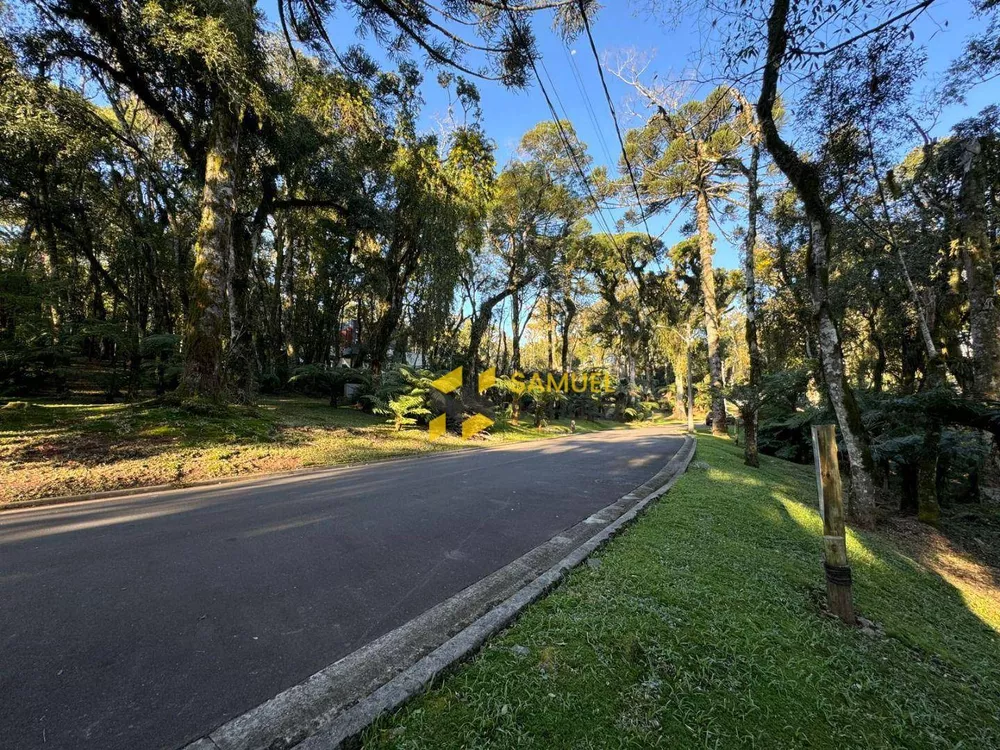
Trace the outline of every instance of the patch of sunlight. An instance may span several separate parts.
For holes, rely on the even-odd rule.
[[[21,530],[5,531],[0,538],[0,544],[5,544],[35,540],[52,536],[105,527],[154,519],[189,511],[197,507],[197,501],[186,499],[180,501],[168,503],[151,510],[119,513],[113,511],[104,517],[90,520],[63,523],[51,526],[46,526],[39,524],[32,525],[29,518]],[[16,518],[7,527],[15,530],[20,519]]]
[[[863,564],[870,569],[889,570],[893,567],[887,558],[872,551],[858,536],[853,530],[847,528],[847,537],[848,559],[854,564]],[[914,567],[920,569],[912,560],[904,555],[898,553],[891,558],[897,560],[901,558]]]
[[[705,471],[705,475],[708,480],[713,482],[740,483],[740,479],[730,471],[724,470],[711,466]]]
[[[780,502],[790,518],[796,522],[802,529],[817,538],[817,550],[821,549],[821,539],[823,535],[823,525],[818,508],[806,506],[801,502],[784,497],[777,493],[773,493],[774,497]],[[887,569],[891,567],[887,561],[869,549],[860,536],[851,529],[846,528],[846,540],[848,551],[848,558],[851,564],[861,564],[874,569]]]
[[[81,411],[106,411],[119,410],[127,407],[122,404],[91,404],[69,403],[37,403],[32,405],[48,409],[52,409],[56,410],[63,409],[78,409]]]
[[[769,505],[763,505],[758,509],[762,517],[769,522],[776,525],[781,525],[784,519],[776,506],[768,504]]]
[[[967,608],[988,627],[1000,635],[1000,604],[993,598],[975,589],[959,579],[953,579],[942,573],[942,577],[957,589]]]
[[[1000,599],[996,587],[992,585],[993,571],[985,566],[961,554],[939,554],[935,555],[933,571],[958,591],[968,609],[976,615],[983,623],[996,632],[1000,634]]]
[[[773,493],[774,497],[779,501],[786,512],[796,523],[805,530],[814,535],[822,535],[822,522],[819,515],[818,509],[808,508],[801,503],[789,499],[778,493]]]
[[[268,534],[297,529],[325,522],[332,519],[337,515],[334,513],[327,513],[319,515],[279,524],[274,524],[262,527],[245,532],[241,536],[248,539]]]
[[[162,425],[144,429],[137,434],[142,437],[160,437],[173,435],[176,433],[176,429],[169,425]]]

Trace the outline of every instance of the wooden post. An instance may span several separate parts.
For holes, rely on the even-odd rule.
[[[837,452],[835,425],[812,426],[812,437],[820,508],[823,524],[824,565],[826,573],[828,608],[847,624],[855,624],[852,594],[851,570],[848,564],[845,533],[845,517]]]

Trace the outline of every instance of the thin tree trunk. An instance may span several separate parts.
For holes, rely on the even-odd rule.
[[[51,213],[52,209],[52,203],[48,185],[48,179],[43,165],[39,171],[39,178],[43,203],[43,234],[46,251],[43,255],[43,266],[47,282],[48,314],[51,323],[52,343],[59,344],[62,330],[62,313],[60,309],[57,291],[60,286],[58,277],[60,261],[59,245]]]
[[[692,332],[689,324],[685,341],[685,364],[687,395],[687,428],[688,432],[693,434],[695,432],[694,421],[694,398],[693,377],[691,363],[691,342]]]
[[[277,219],[274,235],[275,260],[274,275],[274,282],[271,292],[272,341],[271,346],[273,360],[272,367],[282,380],[287,374],[287,353],[284,340],[284,307],[282,293],[282,286],[284,282],[286,251],[286,218],[282,217]]]
[[[561,369],[562,373],[567,373],[570,368],[569,354],[570,332],[572,324],[577,312],[577,307],[569,295],[565,295],[564,304],[566,309],[563,321],[561,348]]]
[[[552,306],[552,290],[550,285],[546,289],[546,327],[547,349],[547,367],[550,372],[554,370],[554,345],[553,330],[554,324]]]
[[[296,297],[297,287],[296,248],[297,236],[290,231],[292,227],[286,226],[285,233],[286,253],[284,274],[287,300],[286,305],[286,313],[283,313],[283,323],[284,359],[288,367],[294,367],[298,362],[298,331],[296,311]]]
[[[719,320],[713,264],[714,250],[710,233],[708,200],[704,192],[699,191],[696,198],[696,207],[701,269],[701,284],[708,351],[708,356],[712,393],[712,435],[723,436],[727,435],[725,406],[722,392],[722,365],[719,338]]]
[[[235,198],[236,164],[239,146],[239,119],[226,101],[216,102],[210,147],[206,156],[205,181],[201,206],[201,218],[195,246],[195,260],[185,341],[185,365],[180,389],[182,393],[216,399],[224,399],[226,384],[223,359],[225,343],[229,337],[227,314],[228,263],[236,207]]]
[[[820,221],[813,221],[807,268],[813,302],[813,313],[818,332],[822,366],[829,396],[839,423],[850,461],[852,480],[851,515],[861,525],[870,527],[874,522],[876,496],[873,481],[874,465],[867,435],[853,391],[848,383],[839,334],[828,300],[828,256],[830,245],[830,234]]]
[[[872,380],[872,386],[875,393],[882,394],[884,387],[884,377],[887,365],[887,354],[884,340],[881,335],[877,334],[873,325],[872,329],[871,338],[876,347],[876,361],[873,367]]]
[[[516,293],[512,296],[511,303],[511,373],[519,371],[521,366],[520,351],[520,326],[521,304],[521,297],[520,293]]]
[[[749,355],[749,387],[751,392],[747,405],[743,410],[744,431],[745,435],[744,448],[745,464],[752,467],[759,467],[758,443],[757,438],[759,394],[761,390],[763,368],[757,330],[757,300],[755,276],[755,251],[757,232],[757,217],[760,206],[758,186],[758,174],[760,147],[757,143],[753,145],[747,178],[748,202],[748,222],[744,260],[746,323],[745,334]]]
[[[512,299],[512,308],[517,307],[516,302],[522,289],[532,283],[535,277],[531,276],[510,285],[483,301],[472,321],[470,329],[470,342],[467,351],[463,375],[464,385],[470,393],[475,393],[478,386],[479,362],[479,352],[483,338],[488,329],[493,317],[493,311],[498,305],[509,297]]]

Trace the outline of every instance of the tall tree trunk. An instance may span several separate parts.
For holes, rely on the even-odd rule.
[[[492,317],[492,312],[496,302],[489,300],[482,303],[470,327],[470,339],[466,355],[466,360],[463,369],[463,385],[469,394],[476,394],[478,387],[478,378],[480,371],[479,355],[483,340],[488,330]]]
[[[763,368],[757,330],[757,298],[755,276],[755,251],[757,232],[757,217],[760,206],[758,186],[758,174],[760,147],[757,143],[753,145],[747,177],[748,205],[748,222],[744,256],[745,298],[746,316],[745,335],[749,356],[749,388],[751,393],[742,414],[745,434],[744,451],[745,464],[752,467],[759,467],[758,443],[757,436],[759,395],[761,391]]]
[[[92,319],[105,322],[107,315],[104,300],[104,292],[101,282],[101,277],[96,256],[90,259],[90,267],[89,280],[92,287],[92,296],[89,314]],[[103,358],[106,340],[88,338],[84,347],[88,356],[97,359]]]
[[[397,332],[403,313],[407,286],[415,270],[419,255],[418,251],[412,250],[392,257],[402,258],[402,263],[390,262],[386,264],[390,275],[389,287],[382,312],[372,325],[369,339],[368,354],[373,375],[381,375],[393,337]]]
[[[722,436],[727,435],[725,403],[723,395],[722,366],[719,339],[719,321],[713,263],[714,250],[710,233],[708,200],[706,194],[699,190],[696,199],[696,208],[701,270],[701,284],[708,351],[708,356],[712,393],[711,410],[713,422],[712,429],[713,435]]]
[[[501,325],[500,330],[500,360],[498,364],[498,371],[503,372],[508,372],[509,360],[508,340],[507,339],[506,332]],[[501,321],[502,319],[502,312],[501,314]]]
[[[917,506],[918,518],[921,522],[936,525],[940,518],[940,508],[937,489],[939,456],[942,427],[939,420],[933,420],[925,435],[917,466]]]
[[[553,328],[554,326],[552,304],[552,290],[551,285],[546,287],[546,328],[547,350],[547,367],[550,372],[554,370],[554,349]]]
[[[384,368],[387,363],[388,351],[399,325],[403,311],[403,303],[402,296],[396,299],[395,294],[379,317],[373,322],[369,336],[368,353],[369,362],[374,377],[380,377]]]
[[[222,98],[215,105],[210,145],[206,156],[205,181],[201,205],[201,217],[194,250],[195,259],[185,340],[185,363],[180,389],[183,394],[196,395],[218,400],[226,397],[226,381],[223,358],[225,345],[229,338],[227,300],[230,248],[233,238],[233,221],[236,208],[235,185],[240,132],[238,115],[231,110],[229,102]]]
[[[43,220],[42,224],[45,243],[45,252],[43,256],[43,266],[47,282],[48,314],[51,324],[52,342],[57,345],[60,341],[63,321],[58,294],[61,285],[58,278],[60,261],[60,255],[57,235],[52,215],[52,200],[49,189],[47,174],[44,165],[39,168],[39,180],[43,204]]]
[[[688,432],[693,434],[695,430],[694,423],[694,399],[693,376],[691,364],[692,354],[691,344],[692,334],[691,327],[689,323],[685,340],[685,366],[687,397],[687,428]]]
[[[686,377],[684,363],[685,352],[681,351],[671,359],[671,365],[674,375],[674,387],[675,393],[672,417],[680,421],[686,422],[687,417],[686,408],[686,398],[685,381]]]
[[[858,525],[871,526],[875,520],[876,497],[873,478],[874,466],[867,432],[862,422],[860,411],[846,376],[840,339],[828,298],[829,264],[832,217],[822,194],[821,179],[815,163],[804,161],[794,149],[781,138],[774,117],[778,83],[788,44],[787,26],[790,0],[774,0],[768,22],[768,46],[757,112],[766,147],[779,168],[793,186],[804,207],[810,226],[810,237],[807,262],[807,277],[812,304],[812,316],[818,335],[823,371],[828,391],[849,456],[852,485],[851,515]]]
[[[257,361],[254,350],[254,317],[251,310],[252,289],[250,282],[251,266],[260,240],[263,224],[258,228],[256,221],[248,223],[237,213],[230,248],[228,268],[228,304],[230,337],[225,366],[227,371],[230,397],[242,403],[251,403],[255,397],[258,381]]]
[[[987,225],[986,188],[984,184],[980,142],[976,138],[963,141],[963,175],[959,194],[958,217],[958,240],[968,288],[970,333],[973,362],[974,386],[975,394],[981,398],[996,399],[1000,394],[1000,335],[996,311],[996,285]]]
[[[286,218],[282,217],[277,220],[274,236],[275,262],[274,273],[274,282],[271,292],[271,333],[272,337],[271,348],[273,361],[272,368],[283,380],[287,375],[287,352],[284,339],[284,303],[282,293],[282,288],[284,281],[286,253]]]
[[[285,245],[286,249],[285,266],[283,273],[285,279],[286,309],[283,320],[284,361],[287,367],[291,368],[298,364],[298,347],[299,329],[296,311],[297,279],[296,254],[298,238],[296,233],[292,233],[295,224],[286,225]]]
[[[565,312],[561,334],[562,339],[561,344],[561,372],[568,373],[570,368],[569,353],[570,333],[572,324],[577,312],[577,306],[567,293],[564,300]]]
[[[515,293],[511,299],[511,373],[519,371],[521,366],[520,349],[520,337],[519,333],[520,329],[521,307],[522,302],[520,293]]]

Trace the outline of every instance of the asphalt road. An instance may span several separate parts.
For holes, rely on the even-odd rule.
[[[247,485],[165,492],[140,497],[0,513],[0,746],[7,748],[174,749],[260,703],[447,598],[619,498],[654,475],[683,444],[662,429],[608,432],[488,450],[443,454]]]

